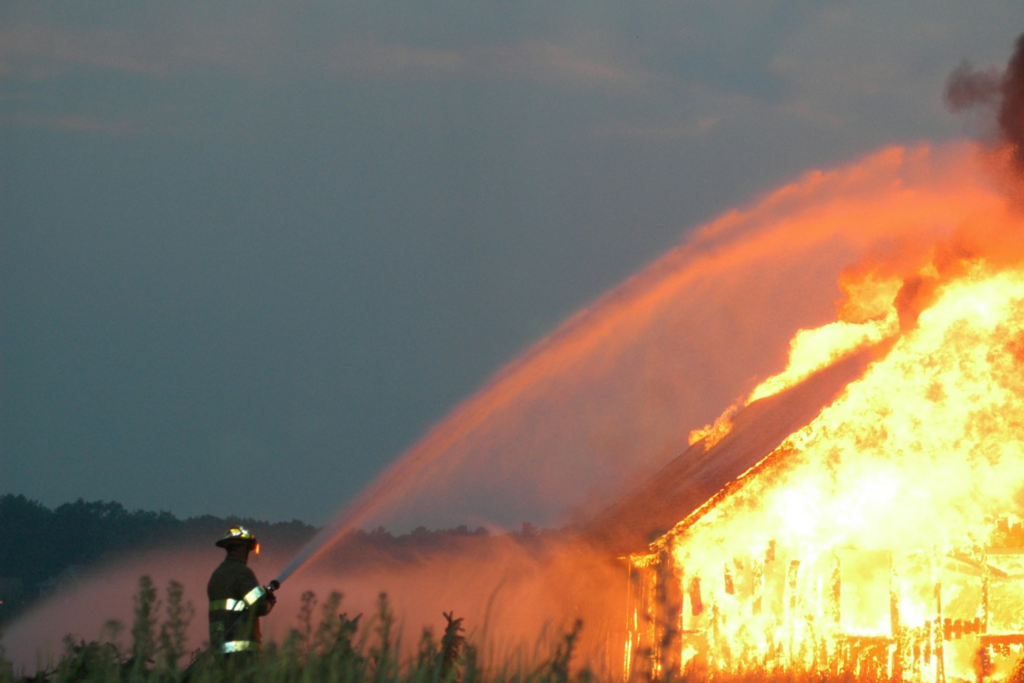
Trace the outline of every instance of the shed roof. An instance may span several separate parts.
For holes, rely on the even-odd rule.
[[[861,376],[875,355],[875,347],[858,352],[816,373],[797,385],[775,395],[753,402],[735,415],[731,431],[713,447],[706,449],[704,441],[697,442],[621,499],[585,523],[580,530],[585,537],[615,553],[626,554],[646,551],[651,543],[671,529],[720,491],[770,454],[791,434],[808,424],[841,393],[847,384]]]

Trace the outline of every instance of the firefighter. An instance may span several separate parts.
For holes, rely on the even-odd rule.
[[[208,583],[210,643],[213,650],[224,655],[234,655],[238,653],[256,653],[261,648],[261,638],[259,617],[269,614],[276,602],[273,592],[259,584],[253,571],[247,565],[250,553],[259,554],[259,543],[252,533],[240,525],[230,528],[224,536],[214,544],[226,550],[226,558],[214,571]]]

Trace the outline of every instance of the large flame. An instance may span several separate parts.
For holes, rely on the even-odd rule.
[[[873,340],[876,334],[895,334],[897,307],[913,298],[929,303],[905,325],[890,349],[821,414],[733,484],[728,494],[695,511],[651,547],[671,557],[670,579],[680,597],[677,652],[662,655],[679,663],[699,654],[722,668],[783,663],[822,667],[844,663],[862,667],[867,656],[887,673],[930,680],[992,673],[988,661],[1024,643],[1024,537],[1014,532],[1024,514],[1024,268],[975,258],[923,269],[893,297],[888,311],[875,310],[875,323],[840,323],[846,341],[837,344],[834,325],[798,336],[788,377],[805,375],[807,339],[823,341],[816,355],[831,359],[858,339]]]

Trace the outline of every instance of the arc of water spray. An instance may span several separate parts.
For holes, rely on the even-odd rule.
[[[501,371],[476,394],[462,403],[453,414],[432,428],[421,441],[392,465],[351,504],[316,534],[296,555],[282,571],[276,580],[280,583],[350,533],[374,511],[411,489],[416,476],[441,453],[483,424],[512,397],[545,375],[548,369],[563,364],[563,355],[573,351],[572,342],[594,345],[615,326],[602,323],[591,314],[596,310],[617,316],[629,308],[622,299],[631,303],[637,296],[623,285],[603,296],[594,307],[581,311],[562,324],[559,328]],[[688,253],[688,247],[679,247],[655,262],[663,267]],[[666,275],[657,268],[654,279],[659,280]]]
[[[437,456],[480,426],[513,396],[545,375],[546,370],[561,363],[564,359],[560,356],[573,348],[565,341],[582,339],[593,345],[613,327],[607,324],[594,324],[592,310],[604,310],[602,304],[617,303],[612,312],[617,316],[627,307],[619,301],[625,287],[620,287],[604,296],[593,309],[585,309],[568,320],[561,327],[499,373],[472,397],[468,399],[449,417],[433,427],[421,441],[392,465],[351,504],[316,534],[296,555],[282,571],[276,580],[280,583],[350,533],[375,510],[412,488],[415,477]],[[670,258],[678,259],[683,249],[677,248],[661,259],[662,266]],[[537,359],[546,355],[538,372]]]
[[[304,546],[299,551],[282,571],[275,580],[278,584],[282,583],[296,571],[319,555],[335,542],[350,533],[361,520],[365,518],[371,506],[371,500],[369,494],[375,489],[383,488],[381,485],[387,476],[377,481],[353,503],[324,527],[320,529],[308,543]]]
[[[408,481],[425,466],[432,451],[424,449],[418,449],[411,452],[390,467],[346,508],[330,522],[316,533],[312,539],[301,549],[277,577],[276,582],[281,584],[296,571],[320,555],[331,546],[349,534],[377,508],[386,499],[404,491],[408,488]]]
[[[505,397],[519,390],[537,376],[521,372],[538,355],[546,351],[555,340],[571,330],[575,321],[571,319],[561,330],[555,332],[501,372],[480,391],[461,405],[451,417],[434,426],[416,447],[406,453],[358,496],[354,501],[314,536],[296,555],[282,571],[276,580],[279,584],[300,568],[313,560],[350,533],[374,511],[379,509],[387,500],[393,500],[410,489],[416,477],[436,456],[464,437],[491,416],[504,402]]]

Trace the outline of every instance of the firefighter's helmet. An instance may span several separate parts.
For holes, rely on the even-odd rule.
[[[259,543],[254,535],[247,529],[241,526],[232,526],[222,538],[214,544],[225,549],[230,545],[239,544],[245,544],[258,555],[259,551]]]

